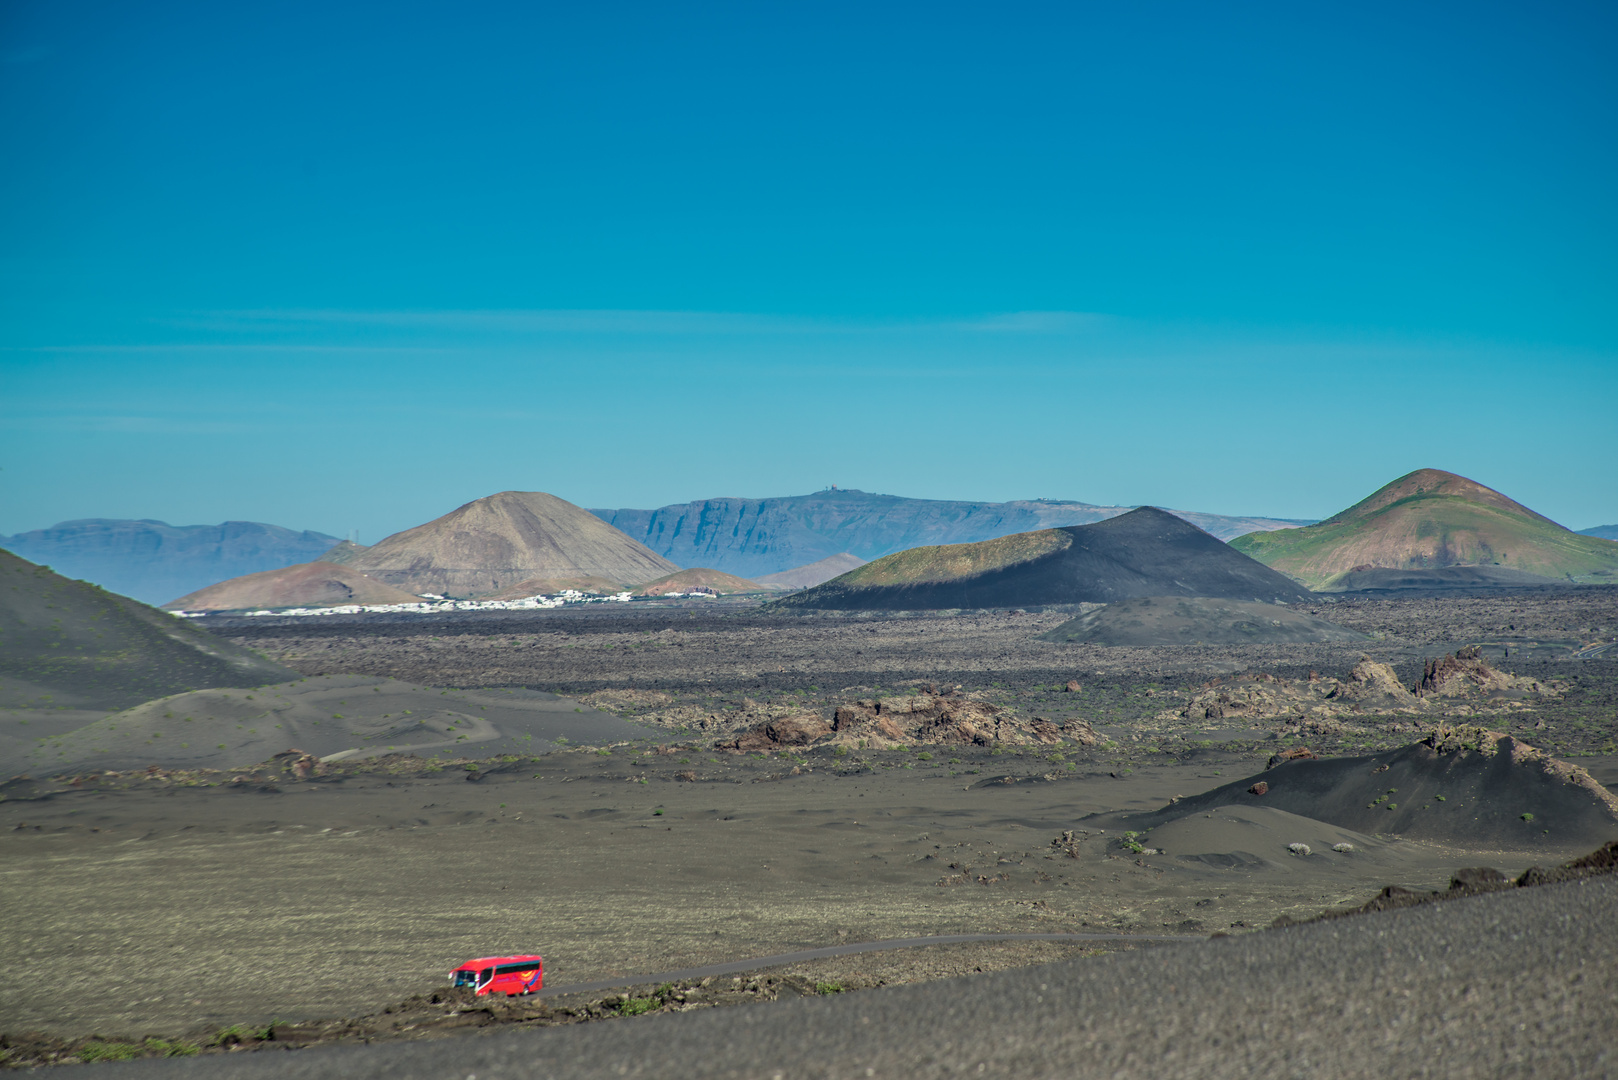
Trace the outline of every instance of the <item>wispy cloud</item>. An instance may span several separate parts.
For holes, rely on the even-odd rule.
[[[70,413],[51,415],[0,415],[0,430],[65,433],[169,436],[174,435],[239,435],[269,431],[272,425],[234,419],[202,418],[131,414]]]
[[[384,329],[508,335],[629,335],[686,336],[825,335],[944,331],[978,333],[1074,333],[1110,323],[1108,316],[1074,311],[993,313],[973,317],[861,319],[725,312],[605,309],[599,310],[402,310],[266,309],[198,312],[161,320],[161,324],[192,331],[209,331],[239,335],[311,332],[323,329]]]

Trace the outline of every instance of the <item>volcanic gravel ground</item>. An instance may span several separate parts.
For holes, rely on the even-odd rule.
[[[687,723],[692,710],[661,716],[674,704],[740,720],[752,703],[798,706],[829,718],[837,703],[928,684],[960,686],[1003,706],[1060,722],[1076,717],[1129,741],[1254,741],[1278,734],[1273,725],[1212,732],[1153,720],[1213,676],[1255,671],[1300,679],[1312,671],[1343,678],[1362,655],[1390,663],[1407,686],[1420,681],[1423,661],[1468,644],[1481,644],[1486,658],[1506,671],[1565,684],[1563,697],[1501,719],[1499,725],[1554,753],[1618,753],[1618,647],[1576,660],[1573,653],[1600,641],[1618,641],[1618,588],[1587,587],[1434,598],[1325,600],[1306,610],[1374,638],[1353,644],[1174,647],[1113,647],[1043,642],[1037,636],[1067,620],[1068,611],[784,615],[746,601],[677,605],[606,605],[543,613],[487,613],[464,618],[339,616],[315,619],[208,619],[209,628],[305,674],[358,672],[429,684],[463,687],[522,686],[573,696],[630,688],[666,694],[668,701],[620,708],[622,715],[678,727]],[[1411,717],[1389,717],[1384,732],[1312,739],[1316,752],[1360,753],[1407,743],[1418,728]],[[1080,694],[1062,692],[1069,679],[1081,682]]]

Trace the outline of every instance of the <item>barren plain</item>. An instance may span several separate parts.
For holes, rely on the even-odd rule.
[[[444,618],[207,619],[207,628],[306,675],[357,674],[460,689],[525,688],[573,697],[641,726],[636,738],[467,764],[389,756],[299,776],[272,766],[233,777],[163,772],[11,781],[0,804],[0,957],[11,976],[0,990],[5,1030],[209,1040],[225,1027],[372,1013],[437,984],[462,959],[510,950],[543,952],[551,985],[624,977],[859,940],[967,932],[1239,933],[1372,898],[1384,884],[1442,890],[1457,867],[1489,865],[1511,874],[1585,853],[1590,845],[1525,826],[1520,843],[1487,845],[1346,830],[1281,810],[1221,810],[1160,851],[1123,834],[1119,812],[1144,812],[1261,772],[1278,753],[1305,745],[1317,756],[1373,754],[1414,743],[1450,711],[1578,763],[1604,784],[1618,783],[1614,590],[1564,589],[1433,599],[1336,601],[1310,610],[1370,637],[1355,644],[1139,648],[1040,642],[1070,611],[779,615],[751,601],[689,601]],[[1216,680],[1347,678],[1364,657],[1390,666],[1405,687],[1421,683],[1426,661],[1467,647],[1544,693],[1390,713],[1347,706],[1311,730],[1288,716],[1187,717],[1186,708]],[[779,718],[816,716],[828,722],[852,703],[912,696],[929,686],[1054,726],[1069,737],[1036,745],[794,746],[745,754],[714,749],[724,738]],[[850,989],[1049,961],[1099,946],[1017,943],[953,946],[821,961],[791,969],[801,986]],[[1220,866],[1208,853],[1247,853]]]

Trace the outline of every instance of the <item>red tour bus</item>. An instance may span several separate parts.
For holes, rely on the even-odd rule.
[[[502,993],[513,996],[533,993],[543,988],[543,959],[537,955],[514,955],[469,960],[450,973],[452,986],[476,988],[476,994]]]

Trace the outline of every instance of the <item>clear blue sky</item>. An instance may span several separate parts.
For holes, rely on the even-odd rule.
[[[1618,518],[1618,7],[1610,3],[1388,5],[1028,4],[103,4],[2,0],[0,21],[0,533],[91,515],[208,522],[240,517],[375,539],[498,489],[545,489],[586,506],[651,506],[708,496],[800,493],[828,484],[938,498],[1054,497],[1296,517],[1324,516],[1417,466],[1466,473],[1577,529]]]

